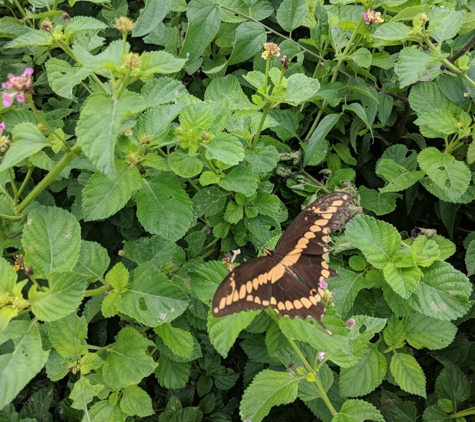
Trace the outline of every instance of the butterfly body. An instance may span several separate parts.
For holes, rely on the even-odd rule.
[[[327,244],[330,232],[339,229],[350,203],[350,195],[343,192],[336,192],[324,196],[312,203],[297,216],[279,240],[274,251],[264,247],[267,256],[255,258],[235,268],[224,280],[216,291],[212,306],[213,315],[218,317],[246,310],[266,309],[270,305],[278,314],[285,316],[306,318],[312,315],[321,325],[321,318],[326,311],[322,301],[325,292],[320,283],[337,274],[326,263],[328,251]]]

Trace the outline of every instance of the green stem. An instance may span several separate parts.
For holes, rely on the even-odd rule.
[[[18,198],[20,198],[20,197],[27,185],[34,170],[34,166],[33,165],[29,165],[27,175],[26,175],[18,192]]]
[[[200,188],[199,187],[194,180],[190,179],[188,179],[188,181],[193,188],[197,191],[200,191]]]
[[[18,1],[19,0],[13,0],[13,2],[24,18],[25,16],[26,18],[26,13],[24,9],[23,9],[21,5]]]
[[[84,297],[91,297],[95,296],[102,295],[109,289],[110,289],[110,286],[101,286],[101,287],[94,289],[86,290]],[[105,282],[106,281],[100,280],[101,282]]]
[[[9,168],[8,170],[10,178],[10,181],[14,195],[14,205],[15,207],[18,201],[18,192],[17,187],[15,181],[15,174],[13,170],[13,168]]]
[[[264,123],[268,113],[272,106],[272,102],[268,100],[265,106],[264,106],[261,118],[258,129],[251,142],[250,149],[253,150],[256,146],[260,137],[260,134],[262,130]]]
[[[19,221],[24,217],[22,216],[11,216],[3,214],[0,214],[0,219],[3,219],[13,221]]]
[[[49,184],[55,180],[55,179],[74,158],[80,154],[80,147],[76,144],[71,150],[67,152],[55,166],[45,177],[28,195],[14,210],[20,215],[32,201],[42,192],[46,189]]]

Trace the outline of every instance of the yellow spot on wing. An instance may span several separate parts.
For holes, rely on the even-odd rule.
[[[322,228],[318,225],[314,225],[310,227],[310,231],[313,232],[318,232],[322,231]]]
[[[302,302],[299,300],[294,300],[293,304],[297,310],[302,308],[303,306]]]
[[[309,299],[304,297],[304,298],[301,299],[302,304],[306,307],[305,308],[309,309],[312,305],[312,304]]]
[[[241,285],[239,294],[239,298],[242,300],[246,295],[246,285],[244,284],[242,285]]]
[[[294,309],[294,305],[288,300],[286,301],[285,302],[285,306],[286,310],[290,310]]]
[[[285,310],[285,306],[283,302],[279,302],[277,305],[277,309],[280,310]]]
[[[322,227],[327,225],[328,223],[328,219],[322,219],[315,221],[314,225],[320,226]]]
[[[246,299],[248,301],[253,302],[253,296],[252,295],[248,295]]]
[[[259,297],[257,296],[255,297],[254,298],[254,302],[258,304],[261,304],[261,301]]]
[[[276,305],[277,303],[277,302],[275,297],[271,297],[270,302],[271,305]]]
[[[236,289],[234,292],[233,298],[233,302],[237,302],[239,299],[239,293]]]
[[[285,267],[281,265],[276,265],[271,271],[271,276],[270,278],[272,283],[275,283],[281,279],[285,272]]]
[[[262,305],[266,307],[269,306],[269,301],[267,300],[262,300]]]
[[[325,278],[329,278],[330,276],[330,272],[328,270],[324,269],[321,272],[321,273]]]
[[[257,277],[253,279],[252,283],[254,290],[257,290],[259,286],[259,281]]]
[[[305,233],[304,236],[307,239],[311,239],[316,237],[316,235],[311,231],[309,231]]]
[[[249,280],[246,284],[246,289],[248,294],[250,294],[251,293],[253,289],[252,286],[252,282],[250,281]]]

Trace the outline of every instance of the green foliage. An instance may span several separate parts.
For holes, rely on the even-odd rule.
[[[0,118],[0,420],[112,420],[207,421],[317,420],[337,422],[418,420],[428,421],[467,420],[473,415],[473,292],[471,279],[475,273],[473,104],[475,85],[471,47],[475,23],[472,5],[453,2],[385,2],[375,14],[376,3],[320,2],[313,0],[192,0],[25,2],[6,0],[0,4],[0,75],[3,97]],[[209,307],[216,289],[232,267],[255,257],[263,246],[272,247],[303,205],[334,190],[345,190],[353,199],[340,233],[332,233],[326,258],[339,277],[329,277],[324,322],[332,337],[314,319],[281,318],[271,309],[214,317]]]

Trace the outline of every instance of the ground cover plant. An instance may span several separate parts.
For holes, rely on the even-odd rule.
[[[383,2],[336,0],[195,0],[103,1],[3,0],[0,5],[0,79],[3,83],[0,114],[0,421],[275,421],[466,421],[475,415],[473,293],[470,278],[475,272],[473,105],[475,78],[471,49],[475,39],[474,2],[391,0]],[[282,318],[270,310],[242,312],[217,319],[209,307],[217,287],[233,266],[255,257],[263,246],[272,247],[303,205],[338,189],[352,196],[345,227],[331,235],[329,261],[340,277],[328,279],[327,311],[322,320],[332,336],[313,320]]]

